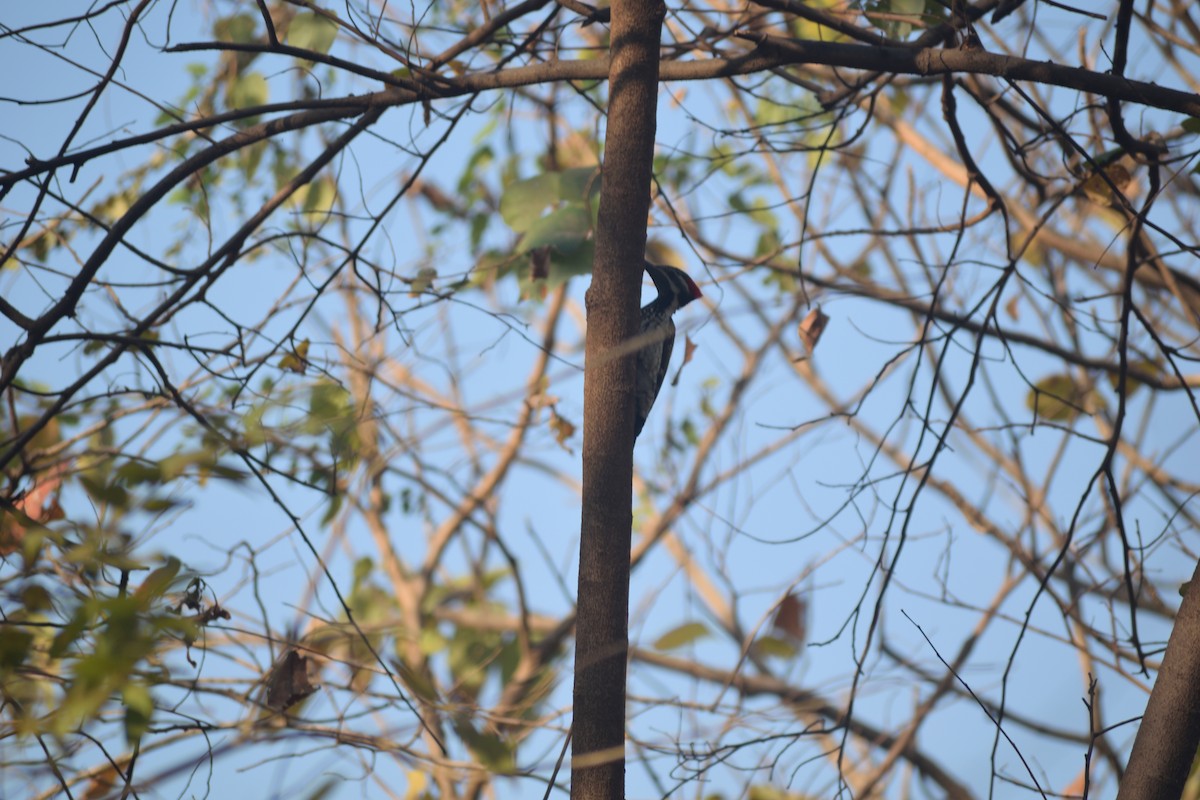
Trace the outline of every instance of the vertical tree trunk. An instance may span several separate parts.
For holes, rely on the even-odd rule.
[[[634,363],[629,354],[615,355],[637,333],[640,278],[644,253],[656,119],[659,43],[665,4],[643,0],[613,0],[611,15],[610,95],[593,279],[587,295],[587,331],[583,441],[583,487],[575,670],[571,798],[575,800],[621,800],[624,796],[624,734],[631,527]]]
[[[1159,672],[1136,736],[1127,769],[1119,787],[1118,800],[1179,800],[1200,742],[1200,563],[1198,563],[1177,614]]]

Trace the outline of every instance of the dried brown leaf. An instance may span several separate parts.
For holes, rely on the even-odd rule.
[[[778,604],[772,623],[773,630],[784,635],[796,644],[801,644],[805,641],[806,633],[807,603],[802,597],[794,593],[790,593]]]
[[[821,308],[818,306],[811,309],[799,326],[798,331],[800,338],[809,354],[812,355],[824,331],[829,320],[828,316],[822,312]]]
[[[266,679],[266,704],[269,708],[279,711],[284,711],[317,691],[317,686],[312,683],[309,676],[309,665],[310,659],[293,649],[289,649],[276,663]]]

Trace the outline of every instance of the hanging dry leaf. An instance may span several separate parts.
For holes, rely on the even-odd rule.
[[[542,280],[546,280],[549,276],[551,257],[551,249],[549,245],[539,247],[535,248],[529,252],[530,266],[530,282],[535,283]]]
[[[684,356],[671,382],[672,387],[677,386],[679,380],[683,369],[692,359],[698,347],[689,337],[685,335],[684,340]]]
[[[20,514],[4,514],[0,519],[0,557],[7,556],[16,550],[24,539],[27,529],[17,518],[22,515],[33,523],[44,523],[63,519],[65,515],[59,503],[59,496],[61,492],[62,477],[68,465],[63,463],[40,475],[36,483],[15,502],[14,507]]]
[[[792,642],[796,644],[801,644],[805,641],[806,633],[807,603],[803,598],[794,593],[790,593],[778,604],[772,623],[773,630],[784,635]]]
[[[575,433],[576,429],[575,425],[560,415],[554,407],[551,407],[551,415],[549,424],[557,442],[561,446],[568,452],[573,454],[573,450],[565,444]]]
[[[104,798],[114,796],[114,790],[119,787],[123,787],[126,781],[124,777],[129,763],[129,759],[123,759],[115,764],[110,763],[103,769],[93,775],[90,782],[85,788],[82,794],[77,796],[84,800],[100,800]]]
[[[317,690],[317,686],[312,683],[309,676],[309,659],[293,649],[289,649],[276,663],[266,679],[266,707],[279,711],[283,711],[311,695]]]
[[[1005,310],[1010,319],[1015,321],[1019,320],[1019,307],[1020,295],[1013,295],[1005,305]]]
[[[829,320],[828,316],[822,312],[821,307],[817,306],[810,310],[798,328],[799,336],[810,356],[812,355]]]
[[[535,410],[546,407],[553,407],[560,399],[558,396],[546,394],[534,394],[527,401],[530,407]]]
[[[685,365],[691,361],[698,347],[689,337],[685,335],[685,347],[683,360],[681,366]]]

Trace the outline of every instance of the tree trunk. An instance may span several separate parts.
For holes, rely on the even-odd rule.
[[[610,95],[593,279],[587,295],[587,332],[583,440],[583,485],[575,674],[571,797],[577,800],[620,800],[624,795],[624,732],[631,530],[634,360],[619,349],[637,334],[640,277],[644,255],[656,118],[660,28],[665,15],[664,3],[641,0],[617,0],[612,3]]]
[[[1198,563],[1177,614],[1160,669],[1135,739],[1128,766],[1120,785],[1116,800],[1179,800],[1200,742],[1200,563]]]

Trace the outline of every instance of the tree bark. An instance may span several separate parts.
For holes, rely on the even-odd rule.
[[[630,549],[631,533],[634,359],[620,348],[637,335],[639,290],[645,244],[656,120],[659,44],[665,4],[643,0],[617,0],[612,3],[610,94],[593,278],[588,293],[583,448],[583,484],[575,674],[571,797],[575,800],[620,800],[624,795],[624,745]]]
[[[1200,563],[1198,563],[1175,620],[1164,657],[1137,733],[1127,767],[1119,788],[1117,800],[1177,800],[1181,795],[1200,742]]]

